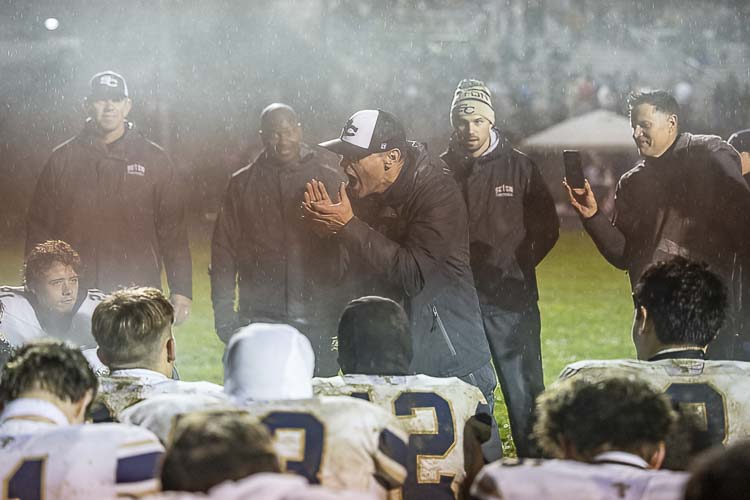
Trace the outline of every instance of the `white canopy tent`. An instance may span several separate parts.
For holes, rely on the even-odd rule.
[[[558,150],[569,149],[592,150],[600,152],[623,153],[630,153],[635,152],[635,145],[632,138],[630,124],[628,119],[611,111],[599,109],[586,114],[568,119],[529,137],[522,143],[521,150]]]

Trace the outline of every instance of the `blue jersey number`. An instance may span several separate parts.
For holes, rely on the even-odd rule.
[[[426,458],[436,459],[443,457],[452,450],[456,443],[456,438],[451,405],[443,397],[431,392],[403,392],[394,402],[394,412],[397,417],[404,417],[415,416],[417,409],[433,410],[437,428],[430,432],[421,433],[415,432],[409,435],[409,452],[407,464],[408,477],[403,487],[403,498],[436,500],[446,498],[455,499],[451,486],[454,474],[446,475],[439,473],[438,477],[429,482],[418,475],[420,468],[420,461]]]
[[[725,444],[727,438],[726,409],[726,404],[724,396],[714,388],[705,383],[674,383],[667,388],[666,393],[672,400],[680,405],[699,405],[705,415],[706,427],[699,435],[698,440],[705,445]]]
[[[4,500],[8,499],[29,500],[39,500],[43,499],[42,480],[44,470],[45,458],[23,460],[13,471],[11,475],[4,480],[3,488],[4,494]]]
[[[262,421],[271,433],[275,434],[278,430],[300,430],[304,432],[303,461],[287,461],[285,469],[303,476],[312,484],[320,484],[318,475],[322,460],[325,429],[322,423],[314,416],[306,413],[284,412],[270,412]]]

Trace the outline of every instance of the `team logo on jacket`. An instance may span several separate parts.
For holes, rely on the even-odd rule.
[[[495,197],[514,197],[514,189],[512,185],[507,185],[503,184],[495,187]]]
[[[143,165],[137,164],[129,164],[131,165],[127,165],[127,173],[130,175],[134,175],[145,176],[145,168]]]

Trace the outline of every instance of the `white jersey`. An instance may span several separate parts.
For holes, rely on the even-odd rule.
[[[55,412],[51,404],[36,400],[16,400],[6,407],[0,427],[0,476],[6,489],[4,498],[96,499],[113,498],[119,495],[138,495],[158,490],[159,463],[164,450],[154,434],[145,429],[120,424],[70,425],[60,411]]]
[[[370,401],[392,413],[396,416],[409,434],[409,459],[407,463],[409,475],[403,489],[403,498],[455,498],[465,477],[463,440],[465,423],[483,406],[487,406],[486,400],[479,389],[454,377],[448,378],[437,378],[424,375],[406,376],[347,375],[312,379],[315,395],[341,395],[352,396]]]
[[[317,397],[312,399],[254,402],[245,406],[248,412],[262,421],[273,434],[277,453],[284,470],[304,476],[312,484],[321,484],[332,489],[376,492],[385,497],[384,485],[387,489],[399,488],[406,479],[407,437],[399,422],[386,411],[370,403],[347,397]]]
[[[624,453],[607,453],[599,456],[611,455],[615,459],[610,461],[603,460],[599,463],[587,463],[568,460],[530,460],[504,459],[485,466],[472,485],[471,494],[478,499],[527,500],[682,500],[688,473],[646,469],[643,459]]]
[[[116,370],[108,376],[99,378],[99,390],[92,411],[95,421],[119,420],[120,413],[125,409],[140,401],[157,395],[165,394],[207,395],[225,401],[223,386],[203,381],[191,382],[171,379],[160,373],[145,369],[127,369],[125,370]]]
[[[44,330],[29,299],[23,287],[15,287],[1,286],[0,291],[0,300],[4,307],[4,312],[0,319],[0,332],[9,342],[13,346],[19,346],[40,338],[51,337],[67,341],[82,348],[96,347],[96,343],[91,332],[91,320],[95,307],[102,301],[105,296],[101,291],[92,289],[87,292],[86,296],[78,308],[74,313],[68,331],[63,334],[52,335]]]
[[[581,377],[594,381],[607,377],[617,376],[626,377],[638,377],[651,384],[654,388],[667,394],[676,402],[688,409],[700,412],[700,418],[706,422],[706,429],[704,439],[712,444],[727,444],[750,436],[750,362],[732,361],[714,361],[698,359],[664,359],[657,361],[621,360],[583,361],[568,365],[563,371],[559,378]]]
[[[372,404],[347,397],[324,397],[308,399],[254,402],[241,406],[251,415],[258,418],[274,436],[275,448],[283,470],[304,476],[311,484],[321,484],[332,489],[375,493],[382,498],[386,493],[381,484],[390,489],[401,487],[406,477],[407,437],[397,420],[387,412]],[[207,408],[196,398],[184,398],[179,402],[176,395],[163,395],[150,398],[122,413],[122,418],[137,425],[144,425],[164,439],[169,435],[176,415]]]
[[[145,427],[155,434],[164,443],[168,443],[173,426],[174,418],[180,415],[192,412],[208,410],[225,409],[238,409],[232,405],[228,399],[214,394],[182,394],[172,393],[155,395],[132,405],[122,410],[119,415],[119,422]]]
[[[376,496],[361,492],[337,491],[330,490],[320,486],[308,484],[305,478],[288,474],[259,473],[237,481],[228,481],[214,487],[205,494],[197,494],[182,492],[166,492],[144,498],[148,500],[245,500],[249,499],[276,500],[375,500]]]

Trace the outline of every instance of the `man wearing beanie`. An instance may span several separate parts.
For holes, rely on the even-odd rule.
[[[513,437],[519,456],[531,456],[537,454],[529,437],[535,397],[544,390],[540,338],[540,318],[535,268],[553,247],[559,235],[559,222],[552,197],[535,164],[525,155],[512,147],[509,141],[495,127],[495,115],[489,90],[481,81],[469,79],[459,82],[451,107],[450,119],[454,131],[447,150],[441,157],[452,170],[468,207],[471,266],[479,298],[485,332],[508,410]]]

